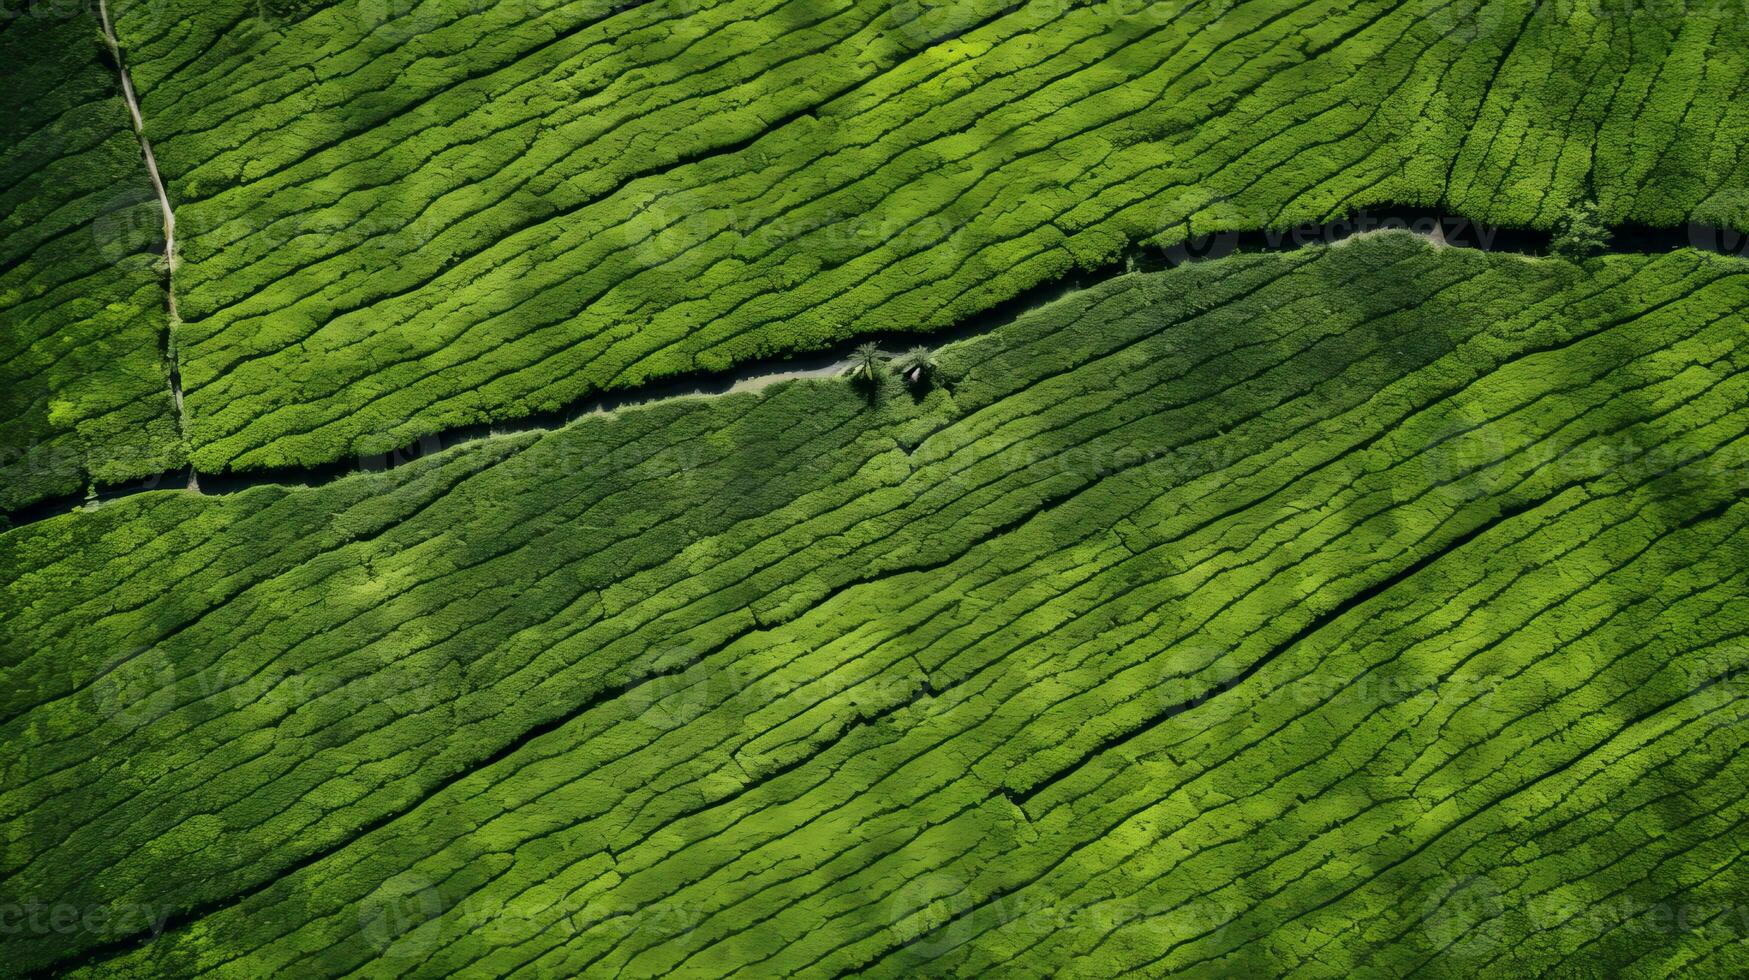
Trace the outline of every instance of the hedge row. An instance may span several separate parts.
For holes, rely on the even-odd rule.
[[[25,4],[0,16],[0,62],[9,67],[8,85],[0,101],[0,345],[0,514],[95,484],[115,484],[160,473],[186,461],[171,398],[164,351],[167,314],[165,290],[155,261],[163,254],[160,207],[147,178],[141,154],[94,16],[80,4]]]
[[[1285,972],[1527,970],[1740,970],[1738,826],[1748,585],[1749,372],[1742,353],[1749,266],[1692,251],[1572,264],[1435,248],[1409,235],[1117,278],[944,351],[928,391],[814,380],[591,417],[554,432],[496,439],[318,488],[143,495],[2,534],[0,736],[10,746],[0,800],[7,893],[168,915],[161,938],[136,914],[91,930],[0,935],[6,960],[29,969],[101,951],[81,972],[629,974]]]
[[[1695,217],[1749,228],[1745,21],[1730,3],[1632,4],[1526,0],[1253,0],[1189,4],[1047,0],[738,0],[652,4],[613,0],[440,0],[263,6],[253,0],[134,0],[118,14],[183,227],[179,303],[195,462],[204,470],[312,464],[383,451],[446,428],[556,408],[594,392],[834,343],[870,330],[939,328],[1071,271],[1112,261],[1131,243],[1175,244],[1194,232],[1297,224],[1380,203],[1446,206],[1478,220],[1549,227],[1572,202],[1595,197],[1606,221],[1673,225]]]

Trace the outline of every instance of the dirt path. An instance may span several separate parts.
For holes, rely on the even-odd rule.
[[[106,0],[98,0],[98,13],[104,38],[119,75],[121,92],[131,118],[131,124],[139,142],[149,178],[160,205],[164,242],[163,271],[167,301],[168,322],[166,326],[166,363],[171,395],[180,431],[185,440],[189,433],[174,339],[174,331],[179,319],[173,281],[176,260],[175,215],[149,139],[145,133],[143,116],[119,40],[114,30]],[[188,478],[189,488],[198,490],[197,475],[191,467]]]

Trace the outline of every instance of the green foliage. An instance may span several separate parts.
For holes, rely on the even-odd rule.
[[[887,358],[874,343],[863,343],[855,349],[849,359],[848,371],[853,378],[864,383],[875,383],[887,370]]]
[[[1745,975],[1749,960],[1731,918],[1749,884],[1735,841],[1748,814],[1749,366],[1749,265],[1696,252],[1598,257],[1613,223],[1744,222],[1749,24],[1727,6],[1645,7],[1628,21],[1522,0],[1358,4],[1328,0],[1171,5],[815,0],[111,0],[181,231],[174,270],[115,75],[81,5],[0,20],[0,60],[14,67],[0,120],[0,511],[83,490],[87,505],[0,536],[0,974],[283,976]],[[1111,279],[939,350],[857,348],[849,375],[587,415],[554,430],[479,439],[387,472],[214,495],[162,492],[100,502],[101,486],[161,471],[327,464],[448,428],[556,410],[584,396],[904,329],[925,335],[1147,243],[1311,221],[1385,202],[1439,203],[1473,219],[1553,230],[1554,263],[1440,248],[1402,233]],[[188,382],[189,447],[179,434],[166,357]],[[1641,909],[1673,910],[1698,928],[1645,928]]]
[[[0,18],[0,64],[7,67],[7,88],[0,100],[0,184],[6,188],[0,220],[0,513],[51,497],[74,495],[89,483],[111,484],[146,477],[184,463],[162,350],[167,298],[152,265],[160,215],[105,47],[91,43],[99,28],[85,4],[41,4]]]
[[[1598,207],[1593,202],[1579,202],[1562,212],[1551,243],[1551,253],[1577,263],[1601,254],[1610,242],[1611,234],[1601,217]]]
[[[938,353],[956,391],[869,404],[849,386],[823,379],[587,417],[551,433],[482,440],[383,474],[219,496],[147,494],[0,534],[1,731],[10,759],[0,786],[0,879],[8,896],[51,895],[76,908],[198,910],[149,943],[135,914],[86,930],[0,933],[0,960],[23,972],[95,953],[78,975],[727,975],[1337,974],[1620,974],[1641,963],[1733,974],[1741,952],[1734,931],[1641,929],[1621,908],[1725,908],[1749,883],[1726,843],[1749,810],[1740,635],[1749,627],[1749,406],[1742,263],[1686,252],[1568,265],[1445,249],[1396,233],[1282,255],[1251,255],[1109,281]]]
[[[204,470],[322,463],[407,443],[426,432],[553,409],[595,392],[837,343],[896,324],[921,333],[961,321],[1043,282],[1110,262],[1126,243],[1320,220],[1364,204],[1441,202],[1472,219],[1547,228],[1592,185],[1605,221],[1679,226],[1719,188],[1749,187],[1749,119],[1739,111],[1749,23],[1726,5],[1647,5],[1626,30],[1612,17],[1568,17],[1532,0],[1357,5],[1346,0],[1190,4],[954,2],[728,0],[703,4],[449,0],[338,3],[280,23],[270,45],[236,37],[255,0],[161,0],[118,5],[118,25],[184,229],[179,332],[196,460]]]
[[[893,360],[893,368],[908,384],[917,385],[926,381],[939,369],[933,350],[924,346],[914,346]]]

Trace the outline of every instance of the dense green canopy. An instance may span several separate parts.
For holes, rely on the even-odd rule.
[[[143,946],[139,919],[106,934],[7,937],[15,961],[40,967],[116,939],[92,973],[446,971],[782,973],[1049,970],[1405,971],[1742,964],[1730,920],[1656,934],[1614,913],[1675,902],[1717,915],[1746,884],[1729,833],[1743,813],[1738,687],[1749,563],[1749,366],[1742,358],[1749,265],[1690,252],[1572,264],[1442,249],[1396,234],[1117,279],[939,353],[941,384],[914,398],[891,376],[875,404],[845,379],[789,382],[758,393],[682,400],[499,439],[318,488],[147,494],[0,535],[10,652],[4,670],[6,889],[94,906],[173,910],[164,936]]]
[[[1528,0],[44,0],[0,13],[0,613],[0,976],[1275,976],[1749,975],[1742,828],[1749,805],[1749,247],[1688,248],[1749,224],[1749,22],[1739,4]],[[1261,253],[1250,234],[1372,209],[1499,224],[1548,255],[1477,251],[1401,231]],[[403,466],[354,466],[424,440]]]
[[[1196,230],[1292,225],[1379,203],[1443,205],[1476,220],[1549,228],[1575,200],[1596,198],[1606,222],[1679,225],[1694,216],[1749,229],[1749,98],[1749,23],[1739,2],[1599,4],[1514,0],[1281,0],[1073,3],[1068,0],[663,0],[386,0],[263,6],[256,0],[135,0],[117,4],[119,28],[180,223],[179,336],[195,460],[204,469],[312,464],[386,451],[440,429],[556,408],[594,391],[826,345],[866,331],[940,328],[1038,283],[1114,259],[1128,242],[1174,243]]]

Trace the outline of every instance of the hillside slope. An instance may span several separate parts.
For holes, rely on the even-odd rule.
[[[1522,0],[1235,0],[1079,3],[1062,0],[737,0],[651,3],[622,0],[135,0],[116,3],[118,24],[182,228],[179,340],[195,461],[203,471],[313,465],[389,451],[435,431],[555,409],[596,391],[823,346],[874,330],[943,328],[1037,284],[1114,260],[1132,243],[1173,244],[1195,233],[1321,221],[1371,204],[1439,205],[1475,220],[1547,229],[1572,202],[1596,198],[1607,222],[1677,226],[1696,219],[1749,230],[1749,98],[1749,24],[1733,4],[1584,4]]]
[[[1117,278],[939,352],[941,383],[916,396],[891,380],[875,395],[839,379],[588,417],[554,432],[484,440],[383,474],[221,496],[152,493],[0,534],[3,768],[0,877],[8,892],[128,911],[94,933],[0,936],[5,962],[106,976],[391,973],[778,975],[1195,972],[1741,972],[1743,717],[1749,619],[1749,373],[1743,350],[1749,263],[1690,252],[1567,263],[1444,249],[1397,234]],[[1655,929],[1641,913],[1677,907],[1685,926]]]
[[[159,203],[149,181],[113,66],[107,63],[98,22],[81,4],[56,4],[0,17],[0,61],[9,71],[0,114],[0,458],[0,515],[49,497],[73,495],[94,482],[111,484],[160,474],[185,462],[165,360],[167,301],[158,261],[164,248]]]

